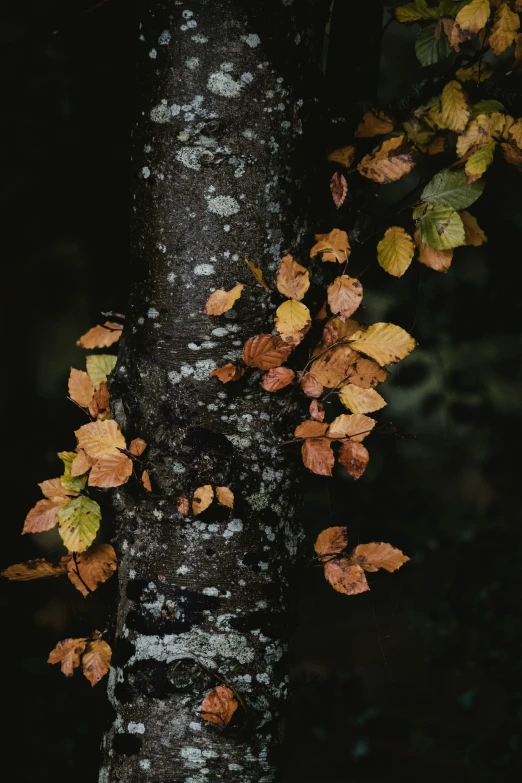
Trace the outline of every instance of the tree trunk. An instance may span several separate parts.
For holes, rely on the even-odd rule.
[[[128,439],[139,436],[148,442],[144,465],[151,474],[153,493],[126,488],[117,492],[120,601],[116,620],[114,665],[110,672],[109,697],[117,715],[104,740],[100,782],[209,783],[230,780],[252,783],[274,781],[286,681],[285,658],[290,573],[302,534],[294,509],[298,492],[295,453],[279,446],[296,420],[296,404],[291,393],[268,394],[260,388],[258,371],[247,373],[241,381],[224,385],[208,374],[213,368],[240,357],[242,344],[254,334],[271,331],[276,301],[257,284],[243,261],[246,254],[259,264],[270,281],[281,257],[303,239],[303,213],[300,109],[319,66],[312,31],[329,4],[323,0],[194,0],[189,4],[164,0],[139,0],[138,111],[133,145],[136,181],[133,209],[133,291],[112,390],[113,412]],[[225,682],[238,692],[244,704],[229,729],[201,720],[200,705],[211,688]],[[181,516],[176,499],[206,484],[231,487],[236,499],[233,511],[216,503],[200,516]],[[238,280],[247,284],[235,309],[218,318],[202,313],[211,290],[232,287]]]

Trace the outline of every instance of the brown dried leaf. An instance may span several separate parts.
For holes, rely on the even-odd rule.
[[[349,595],[354,595],[369,590],[369,588],[364,571],[359,565],[350,563],[346,558],[338,558],[325,563],[324,568],[324,574],[326,579],[336,591]]]
[[[80,665],[80,657],[86,648],[87,640],[84,638],[69,638],[59,642],[56,646],[50,653],[48,659],[48,663],[53,664],[60,663],[62,672],[65,676],[69,677],[73,675],[74,669]]]
[[[225,365],[213,370],[208,374],[212,377],[217,377],[222,383],[226,383],[239,380],[244,375],[245,369],[233,363],[228,363]]]
[[[435,271],[446,273],[449,271],[453,256],[453,249],[442,250],[438,250],[424,243],[421,239],[419,231],[415,231],[414,236],[414,240],[419,252],[418,260]]]
[[[106,454],[99,458],[91,470],[88,481],[88,485],[103,488],[111,488],[119,486],[127,482],[132,474],[133,469],[132,460],[126,455],[120,452]]]
[[[404,142],[406,137],[402,135],[388,139],[361,160],[357,167],[360,174],[380,184],[385,184],[398,180],[411,171],[415,164],[412,151]]]
[[[314,547],[316,553],[320,559],[326,559],[339,554],[348,547],[348,541],[347,528],[342,526],[334,526],[326,529],[321,532],[317,538]]]
[[[82,407],[88,407],[90,404],[94,394],[94,387],[90,376],[85,372],[71,368],[68,384],[69,397],[75,402]]]
[[[362,414],[341,414],[330,424],[327,433],[328,437],[341,439],[348,438],[353,442],[361,442],[369,434],[376,424],[376,420]]]
[[[480,227],[475,217],[466,211],[460,211],[459,215],[464,226],[465,234],[465,241],[466,245],[475,246],[479,246],[488,241],[486,236]]]
[[[201,718],[209,722],[217,724],[221,726],[228,726],[234,714],[238,707],[238,703],[232,690],[225,686],[219,685],[207,694],[202,703],[200,710]]]
[[[341,207],[345,200],[348,192],[348,184],[345,177],[342,173],[336,172],[332,176],[330,182],[330,187],[332,198],[337,209]]]
[[[361,357],[356,360],[348,377],[350,383],[364,389],[373,388],[380,383],[384,382],[388,377],[390,373],[372,360]]]
[[[231,509],[235,508],[234,507],[234,495],[232,491],[227,487],[217,486],[215,492],[217,501],[221,504]]]
[[[369,453],[362,443],[352,440],[348,440],[342,443],[338,456],[338,462],[346,468],[350,476],[356,479],[360,478],[365,471],[369,461]]]
[[[206,303],[204,310],[206,314],[214,316],[219,316],[230,310],[234,305],[236,301],[240,298],[244,285],[238,282],[230,291],[219,289],[212,293]]]
[[[324,436],[328,428],[328,424],[318,421],[310,420],[306,420],[298,425],[294,432],[294,438],[307,438],[320,437]]]
[[[184,496],[179,496],[177,502],[177,510],[181,515],[185,516],[189,515],[190,511],[190,503],[188,498]]]
[[[89,349],[109,347],[119,340],[122,332],[123,326],[119,324],[106,321],[104,326],[98,325],[92,328],[78,340],[76,344],[82,348]]]
[[[323,405],[315,399],[310,403],[309,410],[310,418],[315,421],[323,422],[325,417],[325,411]]]
[[[110,646],[104,641],[99,638],[89,642],[82,659],[82,670],[84,675],[93,687],[109,672],[112,653]]]
[[[264,279],[263,274],[260,268],[256,264],[246,257],[245,256],[244,260],[247,265],[258,283],[261,284],[264,289],[269,292],[271,290]]]
[[[35,559],[10,566],[0,573],[1,576],[13,581],[27,581],[35,579],[54,577],[59,576],[66,573],[70,555],[66,555],[60,559],[58,563],[54,564],[42,558]]]
[[[286,387],[293,381],[295,374],[293,370],[285,367],[277,367],[269,370],[262,378],[260,386],[269,392],[274,392]]]
[[[282,365],[287,359],[292,350],[293,346],[286,343],[278,335],[265,334],[261,334],[248,339],[243,348],[243,360],[247,366],[253,367],[263,370],[268,370]]]
[[[71,466],[71,477],[75,478],[83,475],[90,470],[91,467],[95,464],[96,460],[85,453],[82,449],[78,449],[78,455],[74,459]]]
[[[374,572],[382,568],[389,572],[393,572],[402,566],[406,562],[410,560],[409,556],[404,555],[402,551],[387,543],[381,542],[373,542],[371,543],[358,545],[353,551],[350,556],[350,562],[356,562],[365,570],[369,572]]]
[[[489,115],[481,114],[470,121],[464,133],[459,136],[457,140],[457,154],[459,158],[463,156],[472,148],[495,140],[499,137],[503,130],[505,122],[505,116],[497,111]]]
[[[304,374],[300,381],[300,385],[302,390],[307,397],[313,398],[317,398],[321,396],[324,389],[322,385],[308,372]]]
[[[335,279],[328,287],[328,301],[331,311],[339,316],[340,320],[344,321],[356,311],[361,303],[363,296],[363,288],[360,282],[356,279],[343,274]]]
[[[211,485],[205,485],[196,489],[193,496],[192,509],[194,515],[198,515],[207,509],[211,504],[214,498],[214,491]]]
[[[362,414],[374,412],[382,408],[387,404],[380,394],[373,389],[364,389],[348,383],[339,390],[339,397],[344,406],[353,412]]]
[[[338,229],[334,229],[326,234],[315,234],[316,244],[310,249],[310,257],[313,258],[321,252],[323,262],[332,262],[345,263],[351,251],[347,233]]]
[[[349,345],[337,345],[325,352],[314,361],[311,367],[310,372],[314,379],[323,386],[330,388],[335,387],[348,377],[355,362],[360,355],[351,349]]]
[[[286,255],[281,259],[278,270],[276,280],[277,289],[283,295],[291,299],[301,300],[309,289],[310,283],[308,270],[297,262],[291,255]]]
[[[38,484],[43,494],[47,498],[52,499],[62,497],[68,501],[71,496],[77,496],[80,492],[72,490],[69,490],[64,487],[60,478],[55,478],[44,481]]]
[[[90,546],[84,553],[78,553],[73,557],[68,557],[67,570],[69,580],[85,597],[96,590],[98,586],[108,580],[117,569],[117,559],[115,550],[109,543]]]
[[[354,157],[355,151],[355,147],[349,145],[344,147],[333,150],[328,156],[328,161],[341,164],[347,168],[352,164]]]
[[[511,144],[506,143],[502,143],[501,145],[503,156],[507,163],[514,166],[517,170],[522,172],[522,150],[518,146]]]
[[[152,492],[152,487],[149,473],[146,469],[142,472],[141,481],[143,486],[146,491],[151,492]]]
[[[322,344],[318,348],[318,352],[331,345],[342,340],[347,340],[358,331],[364,330],[368,327],[363,326],[353,319],[341,320],[341,318],[335,317],[330,320],[324,327],[322,337]]]
[[[129,447],[128,451],[134,456],[139,456],[143,453],[147,446],[147,443],[141,438],[136,438],[131,441]]]
[[[379,135],[384,135],[392,131],[394,127],[394,118],[384,110],[373,109],[365,113],[361,121],[356,130],[354,136],[360,138],[370,138]]]
[[[324,438],[306,439],[302,446],[302,457],[304,465],[313,472],[320,475],[331,476],[334,463],[334,455],[331,446],[331,441]],[[312,422],[316,424],[319,422]]]
[[[44,532],[53,529],[58,521],[58,511],[62,508],[72,499],[68,497],[54,497],[50,499],[39,500],[34,507],[30,510],[25,519],[22,534]]]
[[[495,15],[495,19],[489,39],[489,43],[495,54],[499,55],[511,46],[517,36],[518,31],[520,27],[520,20],[518,14],[513,12],[506,1],[500,4],[500,5]]]
[[[107,384],[104,380],[95,392],[89,407],[89,413],[93,418],[104,419],[110,417],[110,396]]]
[[[321,306],[320,308],[314,317],[314,320],[320,321],[326,319],[328,316],[327,306],[327,302],[325,301]]]
[[[107,454],[113,453],[117,453],[119,449],[125,449],[126,445],[124,437],[120,430],[118,423],[114,419],[94,422],[84,425],[75,431],[79,447],[83,449],[88,455],[94,458],[99,458]]]

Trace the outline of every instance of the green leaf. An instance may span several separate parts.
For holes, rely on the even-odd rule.
[[[496,144],[495,140],[484,144],[475,151],[471,155],[466,162],[465,167],[465,174],[468,182],[473,182],[480,178],[493,161]]]
[[[473,119],[481,114],[490,115],[496,112],[502,113],[505,108],[501,102],[494,99],[484,99],[474,104],[472,110],[471,114],[470,119]]]
[[[115,366],[117,361],[117,356],[109,354],[94,354],[86,356],[86,366],[87,372],[93,383],[95,390],[97,390],[102,382],[106,381],[109,374],[111,373]]]
[[[415,49],[417,57],[422,66],[430,66],[446,58],[452,51],[449,41],[444,31],[441,31],[438,40],[434,35],[438,24],[434,23],[426,26],[415,41]]]
[[[64,464],[64,474],[60,477],[62,486],[65,490],[79,492],[86,486],[87,478],[87,473],[76,477],[72,477],[71,474],[72,463],[77,456],[77,452],[61,452],[57,454]]]
[[[421,197],[422,201],[448,206],[458,210],[465,209],[476,201],[480,196],[484,189],[485,183],[478,181],[471,184],[466,184],[466,177],[463,171],[444,169],[436,174],[433,178],[427,185],[422,193]]]
[[[100,526],[101,514],[99,504],[83,494],[69,501],[58,513],[59,524],[59,532],[64,544],[70,552],[84,552],[92,543]]]
[[[465,234],[463,222],[457,212],[453,208],[439,204],[421,204],[413,211],[413,217],[417,222],[417,229],[423,242],[433,248],[440,250],[447,250],[465,244]]]

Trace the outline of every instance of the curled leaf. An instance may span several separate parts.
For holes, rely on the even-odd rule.
[[[181,515],[185,516],[189,515],[190,511],[190,503],[187,497],[183,496],[179,496],[177,502],[177,510]]]
[[[93,687],[109,672],[112,653],[110,646],[104,641],[100,639],[95,639],[89,642],[82,659],[82,672]]]
[[[332,176],[330,182],[330,189],[334,203],[337,209],[341,207],[345,200],[348,192],[348,184],[345,177],[342,173],[336,172]]]
[[[260,268],[252,261],[245,256],[244,260],[247,265],[258,283],[268,292],[271,290],[264,279],[263,274]]]
[[[338,163],[343,166],[347,168],[352,164],[354,157],[355,152],[355,148],[351,145],[340,148],[334,150],[328,154],[328,161]]]
[[[313,258],[321,252],[323,262],[332,262],[345,263],[351,251],[347,233],[339,229],[334,229],[326,234],[315,234],[316,244],[310,249],[310,257]]]
[[[344,551],[348,545],[348,541],[347,528],[342,526],[334,526],[323,530],[318,536],[315,542],[314,547],[316,553],[321,560],[325,560]]]
[[[122,332],[123,326],[120,324],[107,321],[103,326],[98,325],[90,329],[87,333],[80,337],[76,344],[81,347],[87,349],[91,349],[109,347],[119,340]]]
[[[85,638],[69,638],[60,641],[50,653],[48,659],[48,663],[53,664],[60,663],[61,670],[64,675],[68,677],[72,676],[74,671],[80,664],[80,658],[86,647],[87,641]]]
[[[89,406],[89,412],[92,417],[100,419],[110,418],[110,397],[106,381],[102,381],[95,392],[93,397]]]
[[[192,510],[194,515],[198,515],[207,509],[211,504],[214,498],[214,491],[211,485],[205,485],[195,490],[192,503]]]
[[[323,422],[325,417],[325,411],[323,405],[315,399],[310,403],[309,410],[310,418],[315,421]]]
[[[205,305],[205,313],[209,315],[218,316],[223,314],[231,309],[234,305],[236,301],[240,298],[244,285],[238,282],[232,289],[228,291],[221,289],[214,291],[210,296]]]
[[[296,261],[291,255],[286,255],[281,259],[278,270],[276,280],[277,289],[282,295],[291,299],[300,300],[304,297],[310,286],[309,273],[307,269]]]
[[[221,726],[228,726],[234,714],[238,707],[238,703],[232,690],[226,686],[218,685],[206,696],[201,705],[200,712],[202,718],[208,722],[215,723]]]
[[[89,547],[85,552],[79,553],[74,557],[69,557],[67,563],[67,572],[69,580],[85,597],[96,590],[98,586],[108,580],[117,569],[117,560],[116,553],[112,545],[106,543]]]
[[[245,369],[233,363],[228,363],[225,365],[213,370],[208,374],[212,377],[217,377],[222,383],[226,383],[239,380],[244,375]]]
[[[269,370],[262,378],[261,383],[262,388],[269,392],[274,392],[286,387],[292,382],[295,376],[294,371],[289,368],[283,367],[278,367]]]
[[[349,474],[355,479],[360,478],[365,471],[369,461],[369,453],[362,443],[352,440],[348,440],[342,443],[338,456],[338,462],[345,467]]]
[[[152,492],[152,487],[149,473],[146,469],[142,473],[141,479],[142,485],[147,492]]]

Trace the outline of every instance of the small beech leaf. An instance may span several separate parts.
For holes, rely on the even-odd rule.
[[[84,553],[79,553],[74,557],[68,557],[67,570],[68,577],[72,584],[86,597],[100,585],[109,579],[117,569],[117,560],[116,553],[112,545],[106,543],[89,547]]]
[[[23,581],[60,576],[66,573],[70,556],[68,555],[60,559],[58,563],[54,564],[42,558],[35,559],[14,565],[10,566],[0,573],[3,577],[13,581]]]
[[[71,465],[71,478],[82,476],[88,472],[95,463],[97,461],[88,455],[81,449],[79,449],[76,456]]]
[[[464,170],[467,184],[471,184],[478,180],[491,164],[493,160],[496,146],[496,142],[492,141],[482,145],[472,153],[466,161]]]
[[[348,184],[345,177],[342,173],[336,172],[332,176],[330,182],[330,189],[334,203],[337,209],[341,207],[345,200],[348,192]]]
[[[238,707],[238,703],[232,690],[225,686],[219,685],[210,691],[204,699],[201,705],[200,712],[201,718],[209,722],[217,724],[224,727],[228,726],[231,721],[234,714]]]
[[[441,204],[428,204],[419,206],[414,212],[414,217],[417,221],[417,229],[423,242],[434,249],[447,250],[465,244],[465,233],[461,218],[455,209]]]
[[[373,109],[365,113],[355,132],[354,136],[358,138],[370,138],[379,135],[385,135],[391,132],[394,127],[394,120],[392,116],[383,110]]]
[[[267,291],[270,292],[270,288],[264,279],[263,274],[260,268],[252,261],[245,256],[244,260],[247,265],[258,283]]]
[[[68,384],[69,397],[76,403],[82,407],[88,407],[92,400],[94,393],[94,388],[93,383],[88,373],[71,368]]]
[[[478,182],[468,185],[466,181],[466,177],[463,171],[444,169],[436,174],[423,190],[421,197],[422,200],[431,204],[440,204],[446,207],[451,207],[456,210],[465,209],[476,201],[480,196],[484,189],[484,183]]]
[[[463,132],[467,124],[471,111],[467,96],[461,85],[458,81],[452,80],[443,88],[441,99],[441,111],[442,121],[445,127],[456,132]]]
[[[126,445],[124,437],[116,421],[112,420],[105,420],[90,423],[82,426],[75,433],[78,442],[78,446],[84,450],[88,455],[96,459],[112,453],[119,453],[119,449],[125,449]]]
[[[341,439],[348,438],[353,442],[361,442],[372,430],[375,426],[376,422],[373,418],[360,414],[341,414],[330,424],[327,433],[328,437],[335,439]]]
[[[44,481],[38,484],[44,496],[50,499],[60,497],[65,497],[69,500],[69,496],[74,496],[78,494],[78,491],[72,490],[68,490],[63,486],[61,478],[55,478]]]
[[[211,485],[205,485],[195,490],[193,497],[192,508],[194,515],[199,515],[210,506],[214,498],[214,491]]]
[[[326,234],[315,234],[316,244],[310,249],[310,257],[313,258],[321,252],[323,262],[332,262],[345,263],[351,251],[347,233],[339,229],[334,229]]]
[[[405,330],[398,326],[390,323],[379,322],[372,325],[364,332],[357,332],[352,335],[352,348],[363,353],[382,365],[394,363],[406,357],[415,348],[416,342]]]
[[[373,388],[387,379],[389,375],[388,371],[379,366],[379,364],[371,360],[360,357],[355,362],[350,371],[348,378],[349,382],[364,389]]]
[[[69,638],[59,642],[56,646],[50,653],[48,659],[48,663],[53,664],[60,663],[62,673],[68,677],[72,676],[75,668],[79,667],[80,663],[80,658],[86,647],[87,641],[85,638]]]
[[[292,346],[284,342],[279,336],[268,334],[261,334],[248,339],[243,348],[243,360],[247,366],[254,367],[261,370],[268,370],[282,365],[287,359],[292,350]]]
[[[109,672],[112,654],[110,646],[104,641],[100,639],[95,639],[88,643],[87,647],[82,659],[82,672],[93,687]]]
[[[362,443],[352,440],[348,440],[342,443],[338,456],[338,462],[345,467],[350,476],[355,479],[359,479],[365,471],[369,461],[369,453]]]
[[[415,164],[412,151],[405,143],[405,136],[403,135],[388,139],[361,160],[357,167],[360,174],[380,184],[385,184],[398,180],[411,171]]]
[[[309,410],[310,418],[315,421],[323,422],[325,417],[325,411],[323,405],[315,399],[310,403]]]
[[[355,151],[355,147],[349,145],[344,147],[333,150],[328,156],[328,161],[338,163],[343,166],[347,168],[352,164],[354,157]]]
[[[234,507],[234,494],[228,487],[218,486],[215,490],[216,498],[219,503],[231,509],[235,508]]]
[[[146,469],[142,472],[141,481],[142,485],[147,492],[152,492],[152,486],[149,473]]]
[[[363,287],[359,281],[346,275],[340,275],[328,286],[328,303],[332,312],[337,315],[343,321],[350,317],[358,308],[361,303],[363,296]]]
[[[188,516],[190,512],[190,502],[188,498],[184,496],[180,496],[177,500],[177,512],[184,516]]]
[[[418,260],[424,265],[429,267],[435,271],[446,273],[450,268],[453,256],[453,249],[439,250],[431,247],[423,242],[417,230],[414,235],[414,240],[418,250]]]
[[[353,367],[359,355],[348,345],[334,345],[332,348],[326,351],[312,364],[310,372],[314,379],[320,384],[329,388],[335,387],[348,378],[353,371]]]
[[[213,370],[208,374],[212,377],[217,377],[222,383],[226,383],[239,380],[244,375],[245,369],[233,363],[228,363],[225,365]]]
[[[145,440],[141,438],[136,438],[131,441],[128,449],[130,453],[134,456],[139,456],[143,453],[147,446],[147,444]]]
[[[458,157],[462,157],[470,149],[494,140],[498,140],[504,128],[505,122],[505,117],[502,113],[494,112],[490,114],[484,113],[480,114],[470,121],[465,131],[458,137],[456,149]],[[457,207],[459,209],[465,208],[470,203]]]
[[[489,0],[471,0],[471,2],[460,9],[455,18],[455,27],[457,30],[457,40],[462,42],[468,40],[481,30],[486,24],[490,15],[490,4]]]
[[[386,230],[383,239],[377,244],[377,256],[379,264],[385,271],[394,276],[401,277],[406,271],[410,265],[414,254],[414,245],[411,237],[402,227],[394,226]]]
[[[77,493],[86,487],[87,477],[85,473],[77,476],[73,476],[72,467],[78,456],[79,456],[77,452],[59,452],[58,456],[62,461],[64,465],[64,473],[60,478],[63,487],[69,495],[77,495]]]
[[[317,474],[327,476],[331,476],[335,460],[331,445],[331,441],[325,438],[312,438],[304,441],[302,448],[302,457],[305,467]]]
[[[338,592],[350,595],[355,595],[369,590],[369,588],[364,571],[358,564],[352,564],[345,558],[338,558],[325,563],[324,568],[324,574],[326,579],[334,589]]]
[[[286,255],[281,259],[278,270],[276,280],[277,289],[282,295],[291,299],[300,300],[304,297],[310,286],[309,273],[307,269],[296,261],[291,255]]]
[[[100,526],[101,514],[99,504],[84,495],[71,500],[58,512],[59,532],[65,546],[71,552],[84,552],[92,543]]]
[[[262,377],[261,384],[262,388],[269,392],[275,392],[286,387],[293,381],[295,374],[293,370],[285,367],[272,368]]]
[[[86,356],[86,365],[87,371],[93,383],[95,390],[97,390],[101,384],[101,383],[106,382],[108,377],[116,365],[117,360],[117,356],[109,354],[95,354]]]
[[[55,527],[58,522],[58,512],[70,501],[70,497],[53,497],[55,498],[41,500],[30,510],[25,519],[22,534],[44,532],[50,530]]]
[[[319,421],[307,420],[297,426],[294,432],[294,438],[311,438],[324,436],[328,428],[328,424]]]
[[[284,301],[278,308],[274,320],[274,325],[284,342],[289,343],[294,346],[301,342],[306,333],[310,328],[312,323],[310,313],[307,307],[301,302],[291,299]]]
[[[480,227],[475,217],[466,211],[459,212],[465,231],[465,245],[479,246],[488,241],[487,240],[486,236]]]
[[[350,384],[349,384],[342,387],[339,392],[339,397],[343,405],[354,413],[364,414],[376,411],[382,408],[387,404],[380,394],[373,389],[364,389]]]
[[[102,382],[95,392],[89,407],[89,414],[94,418],[103,419],[110,418],[110,397],[106,381]]]
[[[81,347],[87,349],[103,348],[112,346],[119,340],[122,332],[123,326],[119,324],[110,322],[106,322],[104,326],[98,325],[92,328],[78,340],[76,344]]]
[[[103,455],[96,462],[91,470],[88,481],[88,485],[101,488],[111,488],[119,486],[127,482],[132,474],[133,469],[132,460],[126,455],[120,452],[116,452]]]
[[[240,298],[244,285],[240,283],[238,283],[229,291],[218,289],[211,294],[205,305],[205,312],[207,315],[218,316],[223,314],[231,309],[234,305],[236,301]]]
[[[365,570],[369,572],[374,572],[382,568],[389,572],[393,572],[402,566],[406,562],[410,560],[409,556],[404,555],[402,551],[387,543],[379,542],[374,542],[366,544],[361,544],[356,547],[351,554],[350,560],[359,564]]]
[[[315,542],[314,547],[316,553],[320,559],[325,560],[329,559],[333,556],[341,553],[348,547],[348,542],[347,527],[335,526],[323,530],[318,536]]]
[[[303,392],[307,397],[312,398],[317,398],[321,396],[324,390],[323,385],[316,380],[310,372],[304,374],[300,381],[300,385]]]

